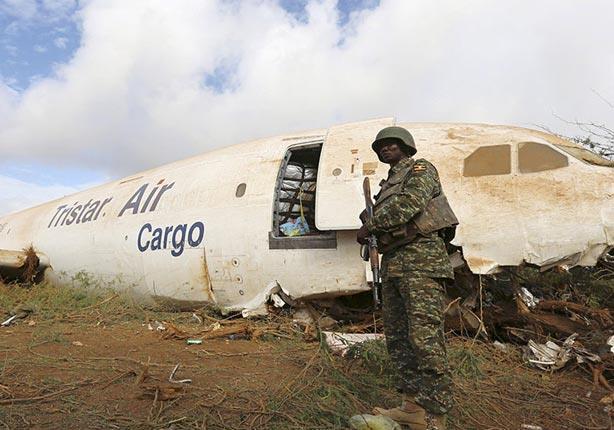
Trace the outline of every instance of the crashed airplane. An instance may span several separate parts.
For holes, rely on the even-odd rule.
[[[224,310],[260,311],[271,294],[280,290],[292,299],[331,297],[367,291],[370,270],[360,258],[355,236],[363,203],[362,182],[366,175],[374,185],[387,174],[387,165],[380,163],[369,145],[380,128],[397,124],[392,117],[335,126],[328,129],[263,139],[213,151],[144,172],[0,218],[0,276],[11,277],[33,265],[40,278],[60,285],[93,284],[130,289],[144,299],[166,300],[178,306],[214,303]],[[614,246],[614,163],[556,136],[539,131],[515,127],[474,124],[435,124],[399,123],[414,135],[419,157],[425,157],[437,165],[446,194],[460,221],[453,244],[459,247],[470,270],[476,274],[494,274],[504,266],[518,266],[524,262],[546,268],[556,265],[593,265]]]

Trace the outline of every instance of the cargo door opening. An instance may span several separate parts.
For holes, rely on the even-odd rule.
[[[336,232],[318,230],[315,223],[317,183],[317,176],[322,146],[322,141],[293,147],[288,149],[282,162],[276,183],[274,201],[272,230],[269,235],[269,249],[300,249],[336,248]]]

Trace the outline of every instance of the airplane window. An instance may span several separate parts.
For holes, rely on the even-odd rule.
[[[237,186],[235,196],[238,198],[242,197],[245,193],[246,189],[246,185],[245,183],[241,183]]]
[[[463,176],[468,177],[509,174],[511,171],[511,156],[510,145],[494,145],[481,147],[477,149],[464,160]]]
[[[565,167],[569,166],[568,158],[547,145],[533,142],[519,143],[518,158],[520,173],[527,173],[538,172]]]

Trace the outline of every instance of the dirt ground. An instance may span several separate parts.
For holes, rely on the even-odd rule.
[[[291,319],[278,317],[249,322],[247,333],[202,341],[201,345],[188,345],[183,336],[211,331],[216,318],[207,316],[201,325],[188,313],[159,312],[141,309],[112,295],[58,297],[53,291],[13,293],[5,287],[0,292],[0,304],[5,311],[20,303],[30,303],[35,310],[12,326],[0,328],[0,426],[12,429],[345,429],[350,415],[357,413],[367,413],[376,405],[393,406],[398,400],[388,362],[375,352],[363,353],[357,360],[332,356],[321,342],[292,327]],[[521,429],[524,423],[546,429],[612,429],[612,420],[601,401],[609,392],[593,385],[588,371],[578,366],[554,373],[537,372],[524,364],[519,349],[510,346],[507,351],[500,351],[489,344],[467,339],[449,337],[449,354],[454,376],[456,406],[450,419],[450,429]],[[177,328],[176,332],[150,330],[157,320]],[[220,320],[221,329],[247,323],[242,320]],[[179,363],[174,379],[190,379],[192,383],[169,383],[169,375]]]

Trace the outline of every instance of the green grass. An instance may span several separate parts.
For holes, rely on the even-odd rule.
[[[386,344],[384,340],[371,340],[359,344],[355,344],[348,348],[347,357],[350,359],[358,359],[364,367],[372,374],[388,379],[394,377],[396,370],[388,354]]]
[[[304,376],[296,379],[292,387],[292,395],[283,394],[274,396],[267,402],[267,410],[286,412],[293,411],[292,416],[296,422],[289,422],[281,416],[272,419],[267,428],[278,429],[314,428],[343,429],[348,428],[348,420],[351,416],[361,413],[370,413],[373,405],[392,406],[399,402],[400,398],[393,386],[394,371],[382,341],[371,341],[352,348],[348,355],[344,358],[332,355],[322,342],[317,353],[312,359]]]
[[[70,342],[68,340],[64,335],[61,330],[56,329],[52,327],[43,327],[34,331],[32,341],[33,345],[44,343],[54,343],[66,345]]]
[[[451,372],[457,376],[466,379],[480,379],[483,375],[482,367],[484,363],[485,359],[479,355],[475,353],[471,347],[467,347],[464,343],[459,345],[455,345],[448,348],[448,356]]]
[[[112,318],[126,319],[143,318],[145,310],[136,304],[133,298],[127,293],[119,293],[106,288],[96,287],[89,288],[71,287],[56,287],[47,283],[43,283],[26,287],[17,284],[0,284],[0,312],[7,316],[19,309],[27,308],[33,310],[33,316],[36,320],[59,319],[77,316],[81,314],[86,315],[96,312]]]
[[[320,344],[305,342],[302,332],[282,337],[269,335],[253,342],[265,342],[280,354],[274,354],[282,367],[286,359],[303,371],[291,375],[280,390],[264,389],[258,391],[255,405],[263,410],[262,414],[237,412],[235,416],[226,411],[227,415],[237,419],[236,428],[246,428],[237,423],[244,417],[256,417],[255,427],[267,420],[260,428],[281,429],[313,428],[332,429],[346,429],[349,418],[355,414],[370,413],[373,406],[391,407],[397,405],[401,398],[394,388],[396,373],[383,341],[371,341],[352,347],[345,358],[332,355],[320,338]],[[506,428],[497,421],[506,422],[507,417],[524,417],[529,409],[534,423],[544,413],[559,417],[565,407],[575,408],[574,413],[592,410],[576,408],[580,400],[590,402],[572,392],[558,389],[564,374],[553,376],[523,366],[519,350],[500,351],[485,342],[451,338],[447,342],[450,366],[455,385],[455,397],[459,406],[454,410],[450,427],[459,429],[484,428],[475,423],[489,422],[490,428]],[[60,321],[64,327],[85,327],[91,323],[123,323],[127,321],[139,326],[147,320],[168,321],[193,327],[192,312],[167,312],[163,309],[142,307],[129,294],[89,284],[86,276],[85,287],[59,288],[46,284],[25,287],[0,284],[0,311],[6,314],[19,305],[34,307],[31,346],[45,341],[52,350],[69,350],[56,345],[70,345],[70,341],[53,322]],[[270,324],[273,332],[277,330],[276,324],[292,323],[271,315],[269,319],[249,320],[254,328]],[[175,428],[200,428],[201,408]],[[232,398],[233,391],[228,389],[228,404],[244,405],[243,397]],[[492,394],[503,390],[504,395],[518,402],[502,402]],[[263,364],[254,363],[255,367],[277,364],[275,360],[258,358]],[[545,390],[555,392],[562,400],[553,403]],[[0,371],[15,365],[0,361]],[[53,359],[44,355],[33,357],[42,362]],[[203,370],[212,371],[207,361],[202,361]],[[79,412],[78,397],[70,403]],[[48,378],[43,385],[53,386],[55,381]],[[214,424],[209,428],[229,428],[221,424]],[[215,310],[205,309],[201,311],[213,316]],[[565,387],[575,387],[577,380],[571,381]],[[101,416],[92,416],[92,420],[102,420]],[[61,366],[68,366],[72,363],[66,360]],[[217,423],[218,417],[212,416],[212,422]],[[303,349],[299,355],[290,352]],[[533,400],[542,398],[542,404]],[[116,423],[111,416],[109,423]],[[187,402],[195,398],[186,397]]]

